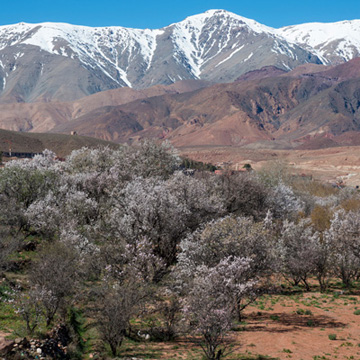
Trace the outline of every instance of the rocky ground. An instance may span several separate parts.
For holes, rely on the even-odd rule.
[[[1,354],[6,353],[8,349],[9,349],[13,346],[14,342],[10,340],[7,340],[6,337],[10,334],[5,333],[0,331],[0,357],[1,355]]]
[[[67,328],[61,325],[56,327],[42,340],[27,338],[17,338],[13,340],[8,340],[6,337],[11,334],[0,333],[0,360],[3,355],[5,360],[10,359],[16,359],[20,358],[27,359],[36,359],[40,360],[45,359],[56,359],[63,360],[72,358],[67,353],[67,346],[69,342],[69,336]]]

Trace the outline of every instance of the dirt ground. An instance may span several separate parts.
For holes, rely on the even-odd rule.
[[[360,146],[346,147],[339,147],[317,150],[285,150],[249,149],[227,146],[229,147],[193,147],[180,149],[182,155],[184,155],[194,160],[216,164],[223,162],[230,162],[232,167],[241,167],[246,163],[250,163],[256,171],[271,161],[282,161],[288,164],[291,171],[295,174],[301,174],[312,175],[317,179],[328,182],[333,182],[341,180],[348,186],[353,186],[360,185]]]
[[[257,312],[247,313],[246,326],[244,331],[237,337],[238,341],[243,343],[243,349],[254,354],[265,354],[275,358],[300,360],[313,359],[353,359],[360,359],[360,317],[354,314],[359,303],[359,297],[350,296],[338,299],[318,293],[311,293],[299,298],[289,299],[277,296],[278,302],[270,306],[272,310],[261,314]],[[311,311],[311,315],[299,314],[299,309]],[[330,340],[328,335],[336,335],[336,340]]]
[[[271,359],[316,360],[345,359],[360,359],[360,315],[353,314],[360,308],[360,295],[323,294],[316,292],[302,294],[265,296],[244,311],[244,321],[235,325],[228,338],[234,350],[226,359],[232,360],[239,359],[258,359],[258,355],[267,356]],[[202,351],[188,340],[181,339],[168,343],[151,342],[136,345],[132,344],[124,345],[123,351],[124,358],[133,357],[140,359],[176,359],[197,360],[202,359]]]

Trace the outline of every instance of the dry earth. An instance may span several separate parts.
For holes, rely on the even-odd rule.
[[[270,162],[275,161],[282,161],[288,164],[292,173],[299,174],[313,175],[317,179],[328,182],[333,182],[342,179],[346,185],[351,186],[360,185],[360,146],[342,147],[337,147],[315,150],[285,150],[249,149],[237,147],[206,147],[185,147],[181,148],[181,153],[190,158],[198,161],[214,163],[230,162],[232,167],[240,167],[249,162],[255,170],[258,170]]]
[[[244,312],[244,321],[234,327],[229,336],[229,340],[233,347],[233,353],[228,356],[228,360],[257,359],[257,355],[267,356],[271,359],[314,360],[351,359],[360,359],[360,315],[354,315],[355,311],[360,308],[360,295],[351,295],[323,294],[316,292],[304,294],[269,296],[263,298]],[[138,358],[159,359],[182,359],[190,360],[201,359],[201,350],[190,341],[185,339],[181,339],[170,343],[162,343],[150,342],[146,344],[124,344],[122,355],[126,357],[136,356]],[[330,340],[329,335],[336,336],[335,340]]]
[[[352,355],[356,359],[360,359],[360,324],[354,312],[359,301],[359,297],[349,297],[356,300],[341,299],[334,299],[318,293],[305,294],[303,298],[295,299],[289,299],[278,297],[279,302],[274,305],[269,305],[274,309],[270,312],[264,312],[260,317],[257,312],[248,313],[248,324],[243,332],[237,336],[237,340],[243,343],[246,351],[255,354],[265,354],[275,358],[284,359],[290,358],[296,360],[319,359],[350,359]],[[298,315],[297,309],[310,310],[313,315]],[[336,334],[336,340],[329,340],[329,334]],[[277,316],[279,320],[271,320]]]

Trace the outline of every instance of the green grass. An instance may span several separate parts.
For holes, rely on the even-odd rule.
[[[353,343],[349,342],[344,342],[346,343],[343,343],[339,346],[344,347],[353,347]]]
[[[19,329],[23,324],[23,323],[18,314],[17,315],[14,308],[11,304],[4,302],[0,302],[0,330],[7,332],[11,332],[15,329]]]
[[[296,314],[301,315],[312,315],[312,311],[308,309],[306,310],[300,308],[296,310]]]

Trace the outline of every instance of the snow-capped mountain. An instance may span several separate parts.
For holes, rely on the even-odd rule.
[[[95,28],[58,23],[27,24],[23,23],[0,27],[0,102],[31,102],[41,100],[71,100],[104,90],[127,86],[135,88],[145,88],[158,84],[167,84],[186,79],[201,79],[213,82],[226,82],[233,81],[246,72],[268,66],[275,66],[286,71],[305,63],[331,63],[334,59],[329,55],[331,48],[324,50],[308,39],[312,33],[312,27],[304,28],[300,36],[297,27],[280,29],[274,29],[254,21],[223,10],[210,10],[202,14],[191,16],[182,21],[160,29],[152,30],[131,29],[120,27]],[[355,56],[355,51],[346,53],[348,57]]]
[[[325,64],[335,64],[344,62],[360,56],[360,20],[353,20],[351,21],[344,21],[333,23],[309,23],[298,25],[285,27],[278,30],[278,34],[283,36],[289,41],[296,43],[301,46],[318,55]]]
[[[223,10],[211,10],[201,14],[192,16],[179,23],[168,26],[165,31],[170,33],[174,50],[172,56],[175,61],[186,68],[191,69],[190,73],[193,77],[218,82],[225,82],[233,80],[243,73],[260,68],[267,65],[274,65],[283,69],[289,70],[298,65],[308,62],[320,63],[319,59],[310,52],[294,44],[287,41],[276,33],[276,30],[254,21]]]
[[[70,100],[103,90],[126,86],[137,88],[144,88],[158,84],[168,84],[185,79],[203,79],[216,82],[232,81],[247,71],[257,69],[267,65],[272,65],[289,70],[300,64],[308,62],[320,63],[319,58],[310,51],[287,41],[273,29],[224,10],[211,10],[201,14],[189,17],[182,21],[158,30],[145,30],[116,27],[95,28],[58,23],[27,24],[23,23],[0,27],[0,89],[2,102],[49,100],[53,99]]]

